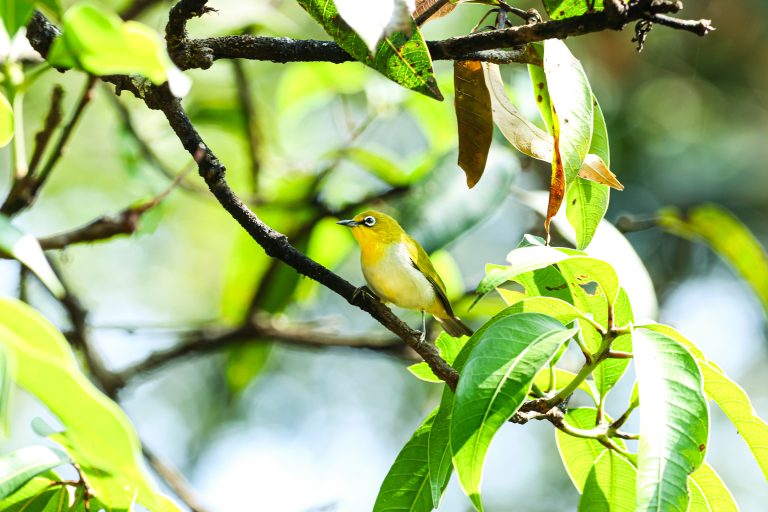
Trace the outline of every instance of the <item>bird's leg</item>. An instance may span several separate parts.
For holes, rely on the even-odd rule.
[[[351,299],[351,303],[355,304],[360,305],[366,301],[372,301],[370,300],[380,301],[379,297],[367,286],[365,285],[357,288],[353,293]]]
[[[423,310],[421,311],[422,321],[422,329],[420,337],[420,342],[424,342],[426,339],[426,330],[425,315],[425,311]]]

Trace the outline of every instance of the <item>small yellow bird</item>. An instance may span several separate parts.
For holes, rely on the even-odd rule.
[[[427,254],[420,244],[408,235],[395,219],[381,212],[370,210],[359,214],[352,219],[340,221],[337,223],[351,228],[354,236],[361,248],[361,265],[364,276],[371,289],[382,301],[392,303],[402,308],[420,310],[422,314],[422,341],[426,336],[425,319],[425,312],[432,314],[442,325],[445,331],[452,336],[473,335],[473,331],[454,314],[446,294],[445,285],[434,268]]]

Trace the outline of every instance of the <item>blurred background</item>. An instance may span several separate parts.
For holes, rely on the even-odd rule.
[[[525,233],[541,231],[542,219],[520,200],[520,190],[541,190],[548,181],[548,165],[517,154],[497,132],[486,173],[478,187],[468,191],[457,163],[451,63],[434,64],[446,101],[440,103],[406,91],[358,64],[218,62],[209,70],[187,72],[195,85],[184,103],[199,132],[227,166],[230,183],[264,221],[289,236],[295,245],[354,283],[363,284],[354,240],[334,221],[369,204],[394,214],[434,257],[462,316],[477,326],[503,305],[495,298],[485,299],[469,314],[465,294],[483,277],[485,263],[500,263]],[[358,511],[370,509],[384,477],[402,445],[438,401],[442,387],[419,381],[407,372],[403,353],[344,348],[307,349],[263,338],[238,340],[221,350],[185,358],[132,378],[118,396],[148,448],[181,470],[209,510]],[[759,0],[686,2],[685,18],[711,18],[718,30],[704,38],[656,26],[638,55],[631,29],[570,39],[566,43],[583,64],[607,119],[613,169],[627,189],[613,194],[607,219],[647,219],[663,206],[687,207],[710,201],[730,209],[768,246],[768,4]],[[71,247],[55,255],[65,278],[90,312],[91,335],[110,368],[120,370],[145,358],[150,352],[235,325],[254,312],[273,325],[353,337],[369,342],[392,340],[387,331],[335,295],[269,260],[202,188],[202,181],[193,174],[157,208],[145,216],[137,234],[96,244]],[[65,231],[160,193],[170,182],[158,166],[176,175],[190,162],[162,115],[124,93],[116,103],[110,89],[100,84],[67,151],[35,206],[18,217],[15,224],[39,237]],[[657,319],[678,328],[746,389],[761,417],[768,417],[766,314],[751,289],[709,249],[651,228],[626,234],[653,280],[658,300]],[[491,447],[482,488],[488,510],[574,511],[579,498],[559,460],[551,424],[536,423],[502,429]],[[217,1],[209,3],[220,11],[189,23],[192,36],[204,37],[242,33],[328,39],[321,29],[294,1]],[[708,460],[723,477],[743,511],[764,510],[768,489],[756,463],[730,423],[714,406]],[[48,72],[27,96],[27,137],[30,141],[47,109],[52,84],[62,84],[67,92],[65,104],[71,110],[87,78],[82,74]],[[463,4],[448,17],[425,25],[427,40],[468,33],[487,8]],[[539,122],[525,65],[503,66],[511,99],[529,119]],[[37,441],[29,420],[46,412],[30,398],[16,399],[12,440],[3,450]],[[67,331],[65,315],[35,281],[27,285],[30,302]],[[20,270],[15,262],[0,260],[0,291],[18,295]],[[138,18],[162,33],[170,3],[160,1]],[[454,477],[440,510],[471,510]],[[608,412],[618,416],[628,401],[631,372],[612,393]],[[654,316],[655,298],[629,296],[643,317]],[[124,120],[127,114],[137,134],[161,160],[149,163]],[[243,91],[254,105],[249,133]],[[127,2],[96,2],[120,10]],[[541,7],[537,2],[513,2],[517,7]],[[414,327],[419,315],[401,312]],[[11,183],[3,164],[0,183]],[[571,405],[587,404],[577,395]],[[636,416],[627,429],[638,429]]]

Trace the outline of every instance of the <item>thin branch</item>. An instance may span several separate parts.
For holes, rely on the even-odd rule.
[[[172,348],[155,352],[139,362],[114,374],[120,388],[136,376],[154,371],[169,364],[191,357],[220,351],[229,347],[250,343],[259,343],[278,342],[284,345],[313,349],[326,348],[355,348],[390,354],[413,360],[413,356],[399,340],[390,338],[377,339],[371,336],[347,337],[331,333],[325,333],[305,328],[280,326],[265,318],[256,318],[243,326],[231,329],[203,329],[184,334],[185,341]]]
[[[65,147],[85,108],[92,98],[92,92],[97,78],[89,75],[82,94],[68,123],[64,126],[54,147],[46,163],[38,174],[34,175],[28,174],[26,178],[20,181],[18,187],[13,187],[0,208],[0,213],[11,216],[28,207],[34,202],[40,190],[63,154]]]
[[[660,14],[656,14],[651,17],[651,21],[671,28],[688,31],[700,36],[705,36],[712,31],[716,30],[710,19],[690,20],[680,19]]]
[[[43,156],[54,131],[62,121],[62,116],[61,105],[64,94],[63,88],[57,84],[52,91],[49,109],[41,129],[35,136],[35,146],[29,162],[28,173],[33,175]]]
[[[142,447],[143,455],[152,467],[178,497],[189,507],[192,512],[206,512],[208,509],[202,504],[186,479],[178,470],[162,459],[156,454],[144,445]]]
[[[255,105],[251,95],[251,88],[242,63],[238,60],[233,60],[232,63],[239,103],[242,111],[242,119],[243,129],[246,135],[251,174],[252,189],[255,193],[259,188],[259,178],[261,167],[261,157],[260,153],[261,141],[261,134],[259,129],[258,118]]]

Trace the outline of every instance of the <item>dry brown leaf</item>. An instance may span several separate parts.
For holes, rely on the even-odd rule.
[[[566,192],[566,179],[559,146],[559,135],[560,131],[559,122],[553,105],[552,112],[554,143],[554,157],[552,161],[552,170],[548,203],[544,227],[546,232],[546,242],[548,246],[550,242],[550,223],[552,218],[556,215],[559,210]]]
[[[542,161],[552,162],[554,142],[553,137],[523,117],[511,103],[506,94],[497,64],[483,64],[487,84],[491,94],[493,119],[506,139],[519,151],[527,155]],[[623,186],[598,155],[588,154],[585,159],[579,171],[579,177],[607,185],[618,190],[623,190]]]
[[[490,95],[486,85],[483,69],[478,61],[454,61],[455,109],[457,118],[459,145],[458,164],[464,171],[466,175],[468,188],[472,188],[480,179],[484,171],[493,133],[493,120]]]
[[[420,16],[436,3],[440,0],[416,0],[416,6],[412,14],[414,18],[418,18]],[[449,1],[422,23],[435,20],[447,15],[454,10],[457,4]]]
[[[585,158],[579,171],[578,176],[585,179],[601,184],[606,185],[617,190],[623,190],[624,188],[613,173],[609,170],[602,159],[598,156],[594,154],[588,154]]]

